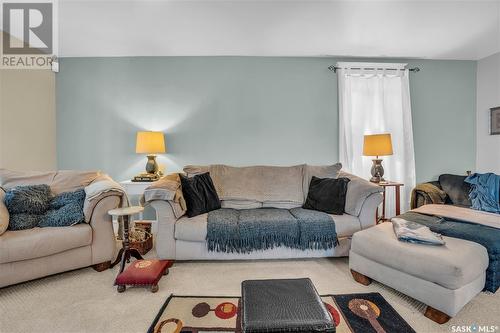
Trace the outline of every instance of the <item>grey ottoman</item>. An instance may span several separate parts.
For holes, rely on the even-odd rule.
[[[353,235],[349,257],[349,267],[354,278],[357,282],[367,285],[373,279],[395,289],[420,301],[427,305],[425,316],[441,324],[446,322],[458,313],[462,307],[466,304],[484,288],[486,276],[485,272],[489,263],[487,251],[482,245],[465,240],[445,236],[446,245],[438,246],[415,244],[399,241],[394,234],[391,222],[387,222],[358,232]]]
[[[330,315],[323,303],[310,279],[278,279],[276,280],[248,280],[242,282],[242,329],[244,333],[277,332],[335,332],[335,328]]]

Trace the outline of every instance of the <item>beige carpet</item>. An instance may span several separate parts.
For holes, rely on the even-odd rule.
[[[364,292],[380,292],[388,301],[417,332],[452,332],[452,325],[476,325],[500,326],[500,291],[496,294],[481,293],[460,312],[458,316],[445,325],[438,325],[422,316],[423,305],[415,301],[377,283],[373,283],[367,287],[355,283],[350,276],[346,258],[337,259],[319,259],[297,260],[229,262],[178,262],[170,270],[170,274],[162,278],[159,291],[154,295],[144,288],[129,288],[124,294],[117,294],[116,288],[112,286],[117,268],[100,273],[88,268],[57,275],[10,287],[0,289],[0,333],[19,332],[145,332],[166,298],[171,293],[182,295],[240,295],[240,282],[246,279],[311,277],[320,294],[329,294]]]

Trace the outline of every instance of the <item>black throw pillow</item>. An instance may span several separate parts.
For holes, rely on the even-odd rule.
[[[318,178],[313,176],[310,183],[308,195],[303,208],[320,211],[331,214],[340,215],[344,213],[347,189],[350,179],[344,177],[335,179],[331,178]]]
[[[220,209],[221,207],[220,201],[209,173],[208,172],[188,178],[188,177],[181,175],[181,182],[183,195],[187,206],[187,213],[188,217],[193,217],[213,210]]]
[[[472,203],[469,197],[469,194],[471,190],[471,185],[465,182],[466,176],[447,174],[443,174],[439,176],[439,181],[442,188],[447,194],[453,205],[463,206],[466,207],[470,207]]]

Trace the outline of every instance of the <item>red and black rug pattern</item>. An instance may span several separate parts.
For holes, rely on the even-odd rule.
[[[240,302],[240,297],[196,296],[177,296],[171,295],[164,303],[149,329],[148,333],[207,333],[228,332],[241,333]],[[360,294],[326,295],[320,296],[332,317],[337,333],[404,333],[415,332],[411,327],[379,293],[362,293]]]

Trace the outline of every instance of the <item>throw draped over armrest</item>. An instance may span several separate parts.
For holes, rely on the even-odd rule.
[[[154,182],[148,187],[146,189],[140,201],[143,206],[153,201],[158,200],[167,201],[172,207],[175,217],[178,218],[185,214],[187,206],[183,195],[179,173],[173,173],[163,177],[159,180]]]
[[[125,191],[121,185],[114,181],[107,175],[103,175],[98,176],[94,181],[84,188],[85,189],[86,197],[83,208],[86,222],[90,222],[94,209],[99,202],[106,197],[111,196],[120,196],[120,207],[129,207],[129,201]]]
[[[439,188],[433,184],[429,183],[416,184],[418,185],[412,190],[411,197],[411,201],[410,205],[412,210],[420,206],[430,204],[444,204],[447,196],[446,192]]]

